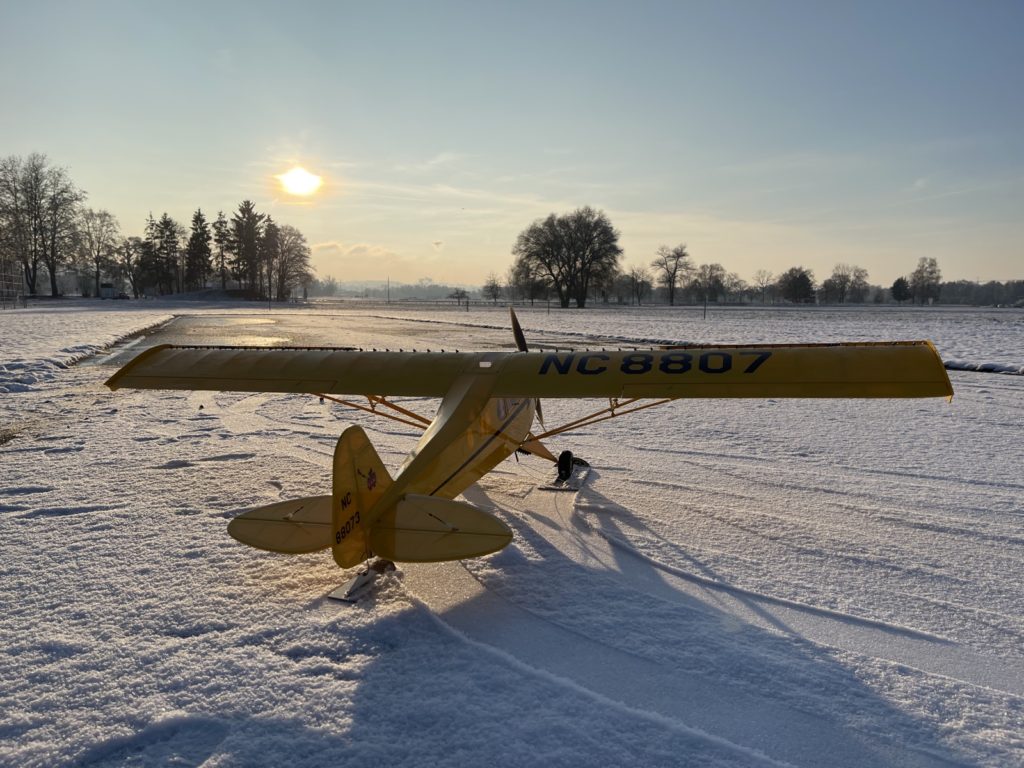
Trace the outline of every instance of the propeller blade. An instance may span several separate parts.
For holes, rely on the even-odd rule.
[[[513,308],[509,307],[513,333],[518,351],[523,352],[529,351],[528,349],[524,334],[518,320]]]
[[[510,305],[509,309],[513,333],[518,351],[523,352],[527,352],[528,348],[523,331],[513,308]],[[544,423],[543,415],[540,401],[538,398],[535,402],[535,410],[537,418],[542,428],[546,430]]]

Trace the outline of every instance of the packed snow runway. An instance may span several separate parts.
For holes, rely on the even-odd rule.
[[[682,401],[552,439],[594,465],[579,494],[539,490],[554,474],[549,464],[530,457],[509,460],[465,495],[514,529],[514,543],[494,556],[460,563],[404,567],[355,607],[325,599],[350,574],[336,569],[326,553],[291,558],[248,549],[226,535],[226,522],[244,508],[330,490],[330,452],[345,425],[361,423],[389,467],[398,466],[419,435],[415,430],[303,396],[195,392],[108,391],[101,383],[135,353],[154,343],[334,344],[378,348],[510,349],[505,310],[418,310],[395,306],[280,311],[136,302],[116,307],[96,303],[0,313],[0,638],[0,765],[646,765],[1024,765],[1024,480],[1020,437],[1023,415],[1024,319],[1022,311],[874,310],[713,310],[705,321],[698,309],[519,311],[529,342],[546,346],[931,338],[953,368],[953,401]],[[594,403],[544,401],[548,424],[583,415]],[[404,400],[402,404],[431,416],[435,400]]]

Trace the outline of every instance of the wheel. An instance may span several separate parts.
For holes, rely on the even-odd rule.
[[[562,481],[566,480],[571,476],[574,463],[574,458],[571,451],[566,450],[560,453],[557,464],[558,470],[558,479]]]

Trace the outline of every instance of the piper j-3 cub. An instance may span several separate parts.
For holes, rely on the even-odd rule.
[[[952,388],[937,350],[928,341],[810,344],[723,345],[620,350],[529,351],[514,311],[510,315],[518,352],[441,352],[371,351],[342,348],[285,348],[156,346],[141,353],[107,381],[109,388],[169,389],[312,394],[423,429],[421,440],[392,477],[359,425],[344,430],[333,453],[333,493],[267,505],[238,515],[227,529],[240,542],[273,552],[304,553],[330,548],[335,562],[345,569],[380,558],[332,596],[350,598],[392,562],[431,562],[469,558],[499,551],[512,540],[512,530],[497,517],[455,498],[518,449],[557,462],[563,479],[573,470],[569,451],[556,458],[541,442],[562,432],[684,398],[863,398],[952,397]],[[544,429],[539,399],[544,398],[608,398],[608,406],[560,427]],[[442,398],[432,420],[387,399],[400,396]],[[531,432],[536,416],[542,432]]]

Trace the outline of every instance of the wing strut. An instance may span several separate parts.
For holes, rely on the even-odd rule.
[[[421,429],[425,429],[431,423],[430,419],[395,404],[382,397],[370,395],[366,396],[370,404],[369,406],[320,393],[318,397],[349,407],[394,420],[403,424]],[[408,418],[402,418],[386,411],[377,410],[377,405],[384,406],[401,414]]]
[[[639,402],[642,398],[632,398],[620,401],[616,398],[611,398],[608,407],[576,420],[534,436],[535,440],[542,440],[568,431],[639,411],[648,408],[671,402],[678,398],[667,398],[651,401],[635,407],[629,408],[632,404]]]

